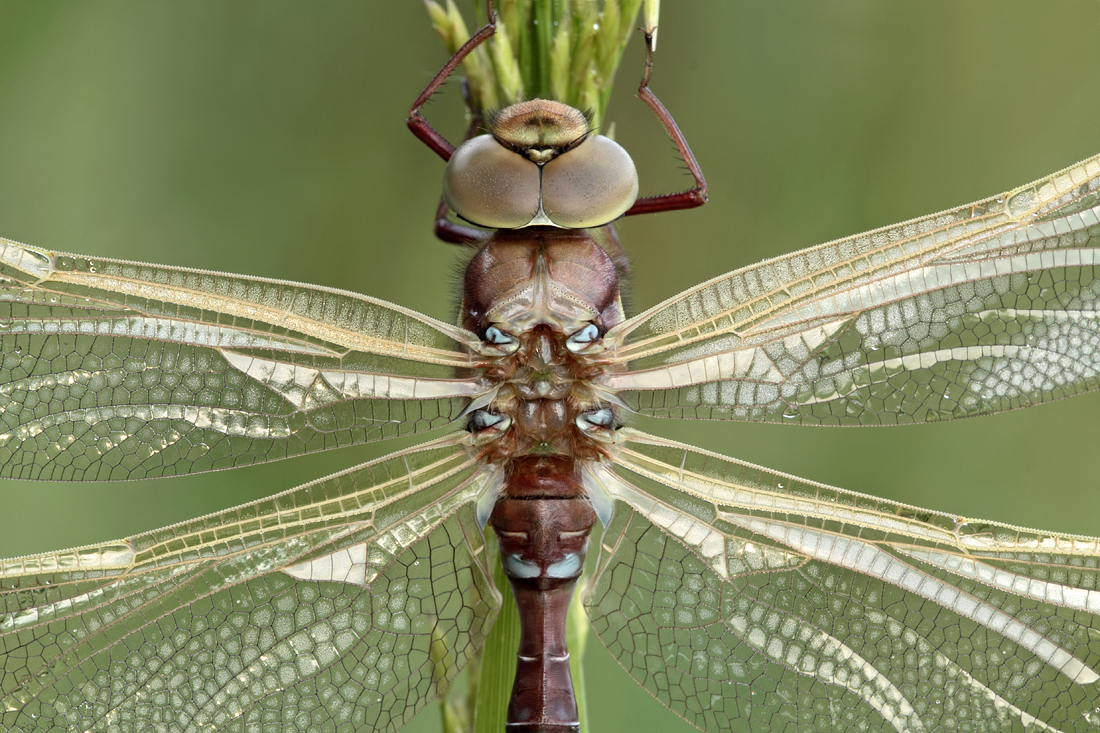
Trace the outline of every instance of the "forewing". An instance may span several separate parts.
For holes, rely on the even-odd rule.
[[[499,478],[472,457],[460,437],[453,436],[387,457],[251,504],[103,546],[0,561],[0,729],[24,731],[83,730],[240,731],[396,730],[447,685],[479,648],[501,602],[486,570],[483,537],[475,516],[474,501]]]
[[[1100,387],[1100,156],[998,197],[776,258],[706,282],[632,319],[608,334],[616,361],[629,363],[629,371],[607,377],[604,386],[637,412],[664,417],[782,421],[811,424],[874,425],[930,421],[1003,411],[1082,393]]]
[[[1100,540],[1047,534],[922,510],[816,484],[625,429],[614,464],[603,464],[586,475],[589,491],[614,501],[614,514],[604,536],[600,564],[585,603],[595,631],[632,676],[673,711],[704,730],[1043,730],[1076,731],[1095,725],[1100,676]]]
[[[145,478],[232,467],[427,430],[453,421],[486,386],[475,379],[455,379],[455,369],[470,365],[474,335],[385,302],[350,293],[289,282],[47,252],[0,239],[0,476],[29,479],[84,480]]]

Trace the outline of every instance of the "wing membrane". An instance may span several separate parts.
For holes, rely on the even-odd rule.
[[[1100,540],[1048,534],[926,511],[812,483],[625,429],[614,467],[606,465],[588,475],[587,485],[615,500],[615,512],[604,539],[601,562],[585,604],[598,635],[629,672],[667,706],[697,726],[712,731],[759,727],[770,730],[866,728],[877,730],[918,731],[956,727],[978,730],[1078,730],[1100,704]]]
[[[618,343],[614,359],[629,363],[630,371],[608,377],[604,385],[637,412],[664,417],[784,421],[813,424],[888,424],[949,419],[1022,407],[1097,389],[1100,377],[1100,155],[1001,196],[787,255],[716,278],[627,321],[607,337]]]
[[[317,481],[261,501],[107,545],[0,561],[0,716],[4,730],[96,730],[107,721],[125,721],[134,728],[173,731],[248,728],[277,720],[282,731],[313,731],[352,722],[355,729],[395,730],[450,682],[480,645],[501,601],[486,570],[482,535],[472,505],[495,478],[472,458],[459,436],[451,436]]]
[[[470,365],[474,335],[385,302],[358,295],[294,283],[47,252],[0,239],[0,475],[14,478],[75,480],[144,478],[232,467],[432,429],[455,419],[487,387],[476,379],[455,379],[455,368]]]

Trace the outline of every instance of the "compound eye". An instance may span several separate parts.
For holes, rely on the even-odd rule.
[[[485,330],[484,341],[496,347],[501,351],[507,353],[512,353],[519,349],[519,340],[513,335],[502,330],[495,326],[491,326]]]
[[[470,414],[467,425],[467,429],[471,432],[477,433],[489,429],[493,429],[498,432],[502,433],[507,430],[511,423],[511,418],[507,415],[490,412],[484,409],[479,409]]]
[[[449,207],[465,220],[489,228],[509,229],[526,226],[539,213],[540,187],[540,173],[537,164],[502,146],[492,135],[480,135],[469,140],[458,148],[448,162],[444,174],[443,195]]]
[[[542,207],[547,217],[556,225],[565,228],[587,228],[604,225],[618,218],[632,206],[638,195],[638,182],[636,170],[628,153],[615,142],[603,136],[590,135],[576,147],[558,156],[544,166],[542,174]]]
[[[593,324],[588,324],[567,338],[566,345],[567,349],[572,353],[576,353],[582,351],[600,338],[599,329]]]

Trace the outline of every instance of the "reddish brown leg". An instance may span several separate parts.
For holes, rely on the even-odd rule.
[[[638,199],[624,216],[692,208],[702,205],[707,202],[707,185],[702,171],[685,138],[671,115],[649,88],[653,51],[651,34],[645,33],[646,53],[645,70],[637,94],[653,111],[672,139],[695,182],[695,187],[681,193],[667,194]]]
[[[406,123],[415,136],[440,156],[445,161],[449,160],[455,149],[441,134],[434,130],[421,114],[421,109],[442,85],[447,78],[471,52],[493,35],[496,29],[496,16],[493,0],[487,0],[487,24],[469,39],[447,62],[415,100],[410,110]]]
[[[455,149],[441,134],[434,130],[421,114],[421,109],[469,54],[494,34],[496,17],[493,0],[487,0],[487,24],[466,42],[447,62],[415,100],[410,110],[406,123],[413,134],[447,162],[453,154]],[[442,196],[435,216],[434,235],[443,242],[479,248],[488,236],[486,231],[454,222],[446,217],[450,210]],[[481,111],[469,104],[468,90],[463,84],[463,94],[472,115],[465,139],[472,137],[482,127]]]
[[[434,230],[434,235],[440,240],[446,243],[456,244],[473,248],[480,248],[490,234],[486,230],[464,225],[450,220],[446,217],[450,210],[442,196],[437,209]]]

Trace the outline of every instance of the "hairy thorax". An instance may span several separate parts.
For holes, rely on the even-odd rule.
[[[611,416],[610,406],[604,403],[591,383],[608,369],[599,340],[607,330],[624,320],[615,263],[588,231],[533,227],[521,230],[497,232],[467,266],[461,316],[463,325],[482,336],[487,343],[499,345],[500,356],[491,356],[482,374],[497,390],[486,412],[507,418],[498,439],[485,443],[486,459],[500,462],[519,456],[570,456],[577,459],[594,459],[604,454],[598,440],[594,440],[583,416],[597,412]]]

